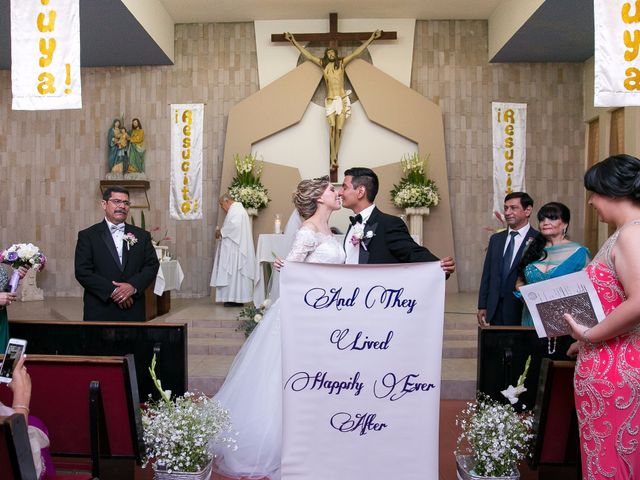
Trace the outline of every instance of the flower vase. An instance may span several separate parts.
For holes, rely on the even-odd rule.
[[[473,456],[456,454],[456,462],[457,478],[463,480],[519,480],[520,476],[519,472],[516,470],[514,474],[507,476],[493,477],[495,476],[485,476],[477,475],[473,470],[475,464],[473,458]]]
[[[213,459],[212,458],[200,472],[178,472],[176,471],[168,472],[157,467],[155,463],[153,466],[154,470],[154,480],[209,480],[212,472]]]
[[[409,221],[409,227],[410,233],[413,237],[417,237],[417,242],[422,246],[423,234],[423,216],[429,215],[430,211],[429,207],[409,207],[405,209],[405,213],[408,217]]]
[[[257,217],[258,213],[258,209],[257,208],[249,207],[247,209],[246,207],[247,214],[252,217]]]

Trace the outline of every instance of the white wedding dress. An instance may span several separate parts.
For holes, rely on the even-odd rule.
[[[276,301],[266,312],[261,321],[246,341],[234,360],[224,384],[214,398],[230,411],[233,432],[238,432],[235,437],[237,450],[214,445],[213,450],[216,457],[215,470],[227,476],[251,478],[269,477],[273,480],[279,479],[282,441],[282,375],[280,302]],[[287,260],[314,263],[345,263],[345,253],[340,243],[331,235],[320,234],[303,225],[298,231]]]

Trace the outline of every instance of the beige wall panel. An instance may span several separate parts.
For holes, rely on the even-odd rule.
[[[11,110],[11,79],[9,71],[0,71],[0,172],[0,247],[19,241],[32,241],[41,247],[50,259],[46,270],[39,275],[38,282],[47,295],[79,296],[83,291],[74,278],[73,261],[77,232],[102,219],[103,213],[99,205],[99,181],[106,173],[106,151],[107,131],[113,119],[123,114],[129,127],[132,117],[139,117],[145,130],[146,156],[146,172],[151,184],[149,195],[152,209],[145,211],[147,226],[160,225],[173,239],[169,244],[172,255],[179,259],[185,273],[182,291],[176,295],[197,296],[208,295],[210,274],[213,261],[214,233],[218,211],[217,198],[219,191],[226,118],[231,107],[258,90],[254,32],[252,23],[237,24],[177,25],[175,31],[175,66],[82,68],[83,110],[69,111],[15,112]],[[203,153],[204,165],[204,218],[199,221],[175,221],[168,216],[170,126],[169,103],[205,102]],[[137,224],[140,220],[139,210],[132,210]]]
[[[490,234],[483,227],[498,225],[491,218],[492,200],[491,101],[527,103],[527,189],[535,201],[534,210],[546,202],[556,200],[567,204],[572,212],[571,230],[576,240],[581,241],[583,227],[582,180],[584,169],[585,127],[582,121],[582,64],[487,64],[487,21],[417,21],[412,86],[417,92],[437,102],[443,112],[446,154],[458,280],[461,291],[476,291],[479,285],[483,259]]]

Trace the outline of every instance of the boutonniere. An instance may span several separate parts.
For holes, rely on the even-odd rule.
[[[371,239],[376,234],[371,230],[365,232],[364,225],[359,223],[357,223],[352,227],[353,233],[349,241],[355,246],[361,245],[367,251],[366,245]]]
[[[136,237],[133,233],[129,232],[123,238],[124,240],[127,244],[127,250],[129,250],[131,246],[135,245],[138,241]]]

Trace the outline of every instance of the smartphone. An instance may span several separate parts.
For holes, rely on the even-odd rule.
[[[27,340],[11,338],[7,346],[2,364],[0,368],[0,383],[10,383],[12,379],[14,366],[24,353],[26,349]]]

